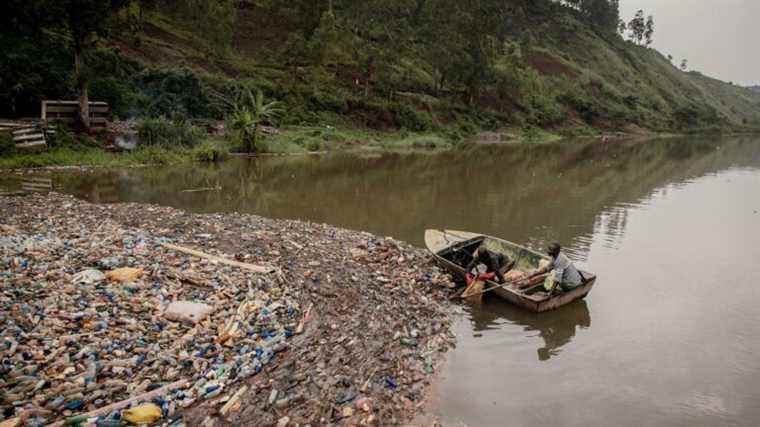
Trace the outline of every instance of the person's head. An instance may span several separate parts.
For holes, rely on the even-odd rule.
[[[485,242],[481,242],[477,249],[476,250],[475,255],[478,256],[483,254],[486,253],[487,249]]]
[[[554,243],[549,244],[547,248],[547,254],[552,257],[555,258],[560,254],[561,248],[560,244],[556,242],[552,242]]]

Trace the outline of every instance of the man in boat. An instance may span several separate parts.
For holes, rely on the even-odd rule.
[[[551,243],[547,249],[547,253],[551,258],[550,262],[534,271],[529,276],[529,278],[544,274],[551,271],[544,284],[545,289],[550,294],[554,293],[558,288],[565,292],[571,291],[581,285],[583,281],[581,274],[571,261],[565,254],[561,252],[561,247],[559,243]]]
[[[507,257],[503,254],[490,251],[486,248],[485,243],[481,243],[473,254],[473,258],[466,268],[467,275],[466,276],[468,286],[476,276],[480,281],[493,280],[496,278],[498,283],[505,283],[504,274],[514,266],[514,262],[507,263]],[[477,274],[472,273],[473,269],[480,264],[485,265],[486,269],[485,273]]]

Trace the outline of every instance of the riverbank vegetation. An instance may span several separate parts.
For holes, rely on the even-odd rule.
[[[462,2],[435,0],[354,2],[341,0],[203,1],[124,0],[115,2],[71,1],[6,2],[0,29],[0,117],[24,117],[38,115],[40,99],[74,99],[83,95],[110,103],[113,119],[140,120],[140,138],[146,146],[166,145],[155,140],[172,141],[172,146],[189,147],[188,138],[210,139],[205,124],[225,121],[228,145],[234,151],[322,151],[330,147],[453,146],[479,132],[507,129],[520,135],[597,135],[601,132],[742,132],[760,129],[760,94],[674,65],[671,59],[648,47],[656,35],[655,18],[645,19],[643,10],[626,24],[619,14],[617,0],[589,1],[470,0]],[[154,135],[167,130],[166,122],[185,123],[176,135]],[[262,135],[263,125],[286,129],[274,135]],[[254,102],[242,106],[239,95],[248,93]],[[264,106],[275,107],[276,114],[260,114]],[[93,11],[93,16],[72,15],[74,10]]]

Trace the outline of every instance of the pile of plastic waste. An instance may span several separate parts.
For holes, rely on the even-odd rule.
[[[248,215],[197,215],[162,207],[143,205],[94,205],[66,196],[54,194],[0,198],[0,404],[2,425],[42,425],[53,423],[108,426],[126,424],[204,425],[248,423],[282,425],[337,423],[371,425],[401,422],[417,411],[441,354],[453,344],[446,301],[448,277],[436,269],[423,251],[393,240],[318,224],[271,220]]]

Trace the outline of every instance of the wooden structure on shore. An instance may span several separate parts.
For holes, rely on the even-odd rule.
[[[6,131],[11,133],[17,149],[46,149],[48,145],[48,138],[55,134],[54,123],[58,122],[70,125],[76,122],[79,108],[79,103],[75,101],[46,100],[41,103],[41,119],[9,120],[0,120],[0,131]],[[106,129],[108,115],[110,111],[109,105],[104,102],[89,102],[91,126],[92,131],[101,131]]]
[[[42,149],[47,148],[47,138],[55,134],[55,130],[51,125],[47,125],[38,120],[30,121],[16,121],[2,120],[0,123],[0,131],[6,131],[10,133],[17,149]]]
[[[46,100],[48,101],[42,101],[41,112],[41,118],[43,122],[60,122],[68,124],[72,124],[76,122],[79,108],[79,101]],[[91,129],[96,131],[105,129],[110,108],[108,104],[104,102],[89,102],[89,113],[91,124]]]
[[[47,177],[35,177],[32,176],[28,177],[24,177],[22,180],[22,191],[26,193],[33,192],[48,192],[53,190],[53,183],[51,178]]]

